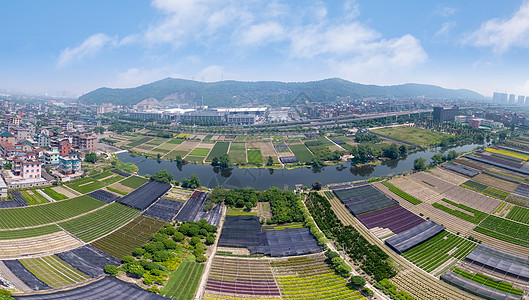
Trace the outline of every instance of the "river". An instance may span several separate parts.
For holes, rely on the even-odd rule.
[[[131,162],[139,166],[139,175],[154,174],[160,170],[165,169],[174,175],[175,180],[181,180],[195,173],[200,179],[202,185],[212,188],[219,185],[225,188],[240,188],[249,187],[260,190],[276,187],[288,189],[293,189],[297,183],[308,186],[315,182],[326,184],[363,180],[373,177],[378,177],[388,175],[393,175],[409,171],[413,168],[413,163],[416,158],[423,158],[427,159],[426,163],[430,163],[433,155],[437,153],[443,153],[450,150],[454,150],[458,152],[466,152],[483,145],[475,144],[469,144],[448,148],[434,148],[415,152],[399,159],[383,161],[380,165],[373,166],[355,167],[349,162],[333,166],[326,166],[319,170],[305,167],[288,170],[284,169],[269,169],[263,168],[259,169],[251,168],[250,169],[233,167],[229,169],[221,170],[208,165],[197,165],[193,164],[179,165],[174,162],[146,158],[139,156],[134,157],[127,152],[118,154],[119,159],[124,162]]]

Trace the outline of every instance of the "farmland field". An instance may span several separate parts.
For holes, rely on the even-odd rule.
[[[480,227],[499,233],[503,235],[509,236],[520,240],[529,241],[529,226],[527,225],[492,215],[489,215],[484,221],[480,223]],[[484,233],[488,235],[490,234]]]
[[[416,144],[423,147],[431,145],[436,145],[440,143],[444,137],[449,136],[444,134],[424,129],[407,126],[400,126],[396,127],[381,128],[372,130],[372,132],[377,133],[398,139]]]
[[[294,145],[289,145],[289,147],[293,154],[297,157],[300,162],[304,163],[309,161],[313,159],[314,157],[306,147],[304,144],[292,144]]]
[[[529,160],[529,155],[524,154],[513,151],[502,149],[486,148],[485,150],[489,152],[494,153],[510,156],[516,158],[521,159],[526,161]]]
[[[148,242],[152,234],[156,233],[165,223],[145,216],[140,216],[135,219],[121,228],[110,234],[92,243],[93,246],[119,259],[126,255],[131,255],[134,248],[139,247]]]
[[[359,299],[364,297],[359,292],[347,286],[347,280],[334,272],[324,260],[326,258],[320,254],[315,256],[291,258],[284,260],[280,260],[270,261],[280,288],[283,299]]]
[[[477,224],[481,221],[488,216],[488,214],[472,208],[462,204],[456,203],[447,199],[442,198],[442,201],[464,210],[470,213],[466,213],[458,210],[452,209],[448,207],[442,203],[436,202],[431,205],[455,216],[473,223]]]
[[[382,184],[386,186],[390,191],[407,201],[415,205],[422,203],[422,201],[408,194],[400,189],[396,187],[392,184],[386,181],[383,181]]]
[[[47,225],[43,226],[24,229],[8,230],[4,230],[0,231],[0,240],[4,240],[17,239],[23,238],[34,237],[48,234],[61,231],[59,227],[55,225]]]
[[[421,268],[428,272],[432,272],[452,258],[463,259],[478,245],[475,243],[447,232],[444,231],[439,234],[403,253],[403,256]],[[437,273],[443,270],[437,270]]]
[[[480,273],[475,273],[475,274],[464,271],[456,267],[453,272],[463,277],[484,285],[504,292],[514,294],[519,296],[523,296],[524,291],[520,289],[514,289],[512,284],[503,281],[499,281],[492,278],[484,275]]]
[[[505,200],[510,193],[493,187],[488,186],[478,182],[470,180],[469,180],[464,183],[460,185],[463,187],[468,188],[489,196],[502,200]]]
[[[200,264],[195,262],[183,261],[179,266],[177,270],[171,274],[167,283],[163,289],[160,294],[166,297],[183,300],[192,300],[196,292],[205,264]]]
[[[207,156],[210,151],[210,149],[208,148],[194,148],[189,154],[189,155],[196,156]]]
[[[177,156],[180,156],[182,158],[188,154],[188,151],[182,150],[173,150],[165,155],[164,158],[165,159],[173,160],[176,159]]]
[[[529,209],[517,206],[514,206],[510,211],[507,216],[507,218],[513,220],[528,224],[529,224]]]
[[[47,194],[49,196],[55,200],[61,200],[68,199],[68,197],[66,195],[59,193],[51,188],[52,187],[47,187],[43,189],[43,192]]]
[[[258,166],[262,166],[263,164],[263,158],[260,149],[248,149],[247,151],[248,159],[248,163],[251,163]]]
[[[32,273],[48,285],[54,288],[62,287],[85,281],[89,279],[89,277],[77,270],[53,254],[52,256],[36,258],[23,259],[19,261]]]
[[[172,139],[168,141],[165,143],[170,144],[177,145],[182,143],[184,141],[180,139]]]
[[[244,143],[231,143],[231,144],[228,155],[229,155],[231,162],[237,164],[241,163],[243,164],[247,162],[246,155],[246,148]]]
[[[185,157],[185,160],[191,162],[195,162],[202,163],[205,158],[205,156],[195,156],[189,155]]]
[[[212,161],[213,157],[218,156],[216,157],[220,157],[222,155],[227,153],[229,148],[230,144],[229,142],[217,142],[210,152],[207,158],[206,157],[206,161]]]
[[[118,228],[129,221],[137,215],[139,214],[139,211],[133,208],[117,203],[112,203],[100,209],[85,215],[58,224],[59,225],[85,242],[90,242]]]
[[[51,201],[49,200],[35,190],[26,190],[24,191],[20,191],[22,197],[27,200],[28,204],[29,205],[43,204]]]
[[[43,205],[4,209],[0,210],[0,228],[17,228],[47,224],[70,218],[88,212],[104,205],[106,203],[85,195],[79,197]]]
[[[123,179],[124,177],[116,174],[110,171],[107,171],[100,174],[96,177],[88,177],[76,180],[71,183],[68,183],[67,186],[81,193],[85,194],[91,192],[109,185],[119,181]]]
[[[142,177],[136,176],[131,176],[119,182],[120,184],[130,188],[137,189],[148,181],[148,179]]]

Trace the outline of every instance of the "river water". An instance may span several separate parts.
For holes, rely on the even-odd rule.
[[[195,173],[200,179],[202,185],[212,188],[219,185],[225,188],[241,188],[250,187],[260,191],[272,187],[292,189],[298,184],[309,186],[315,182],[326,184],[363,180],[373,177],[398,174],[402,172],[407,172],[413,168],[413,163],[416,158],[425,158],[427,163],[431,162],[431,157],[437,153],[442,153],[452,150],[459,152],[465,152],[484,145],[473,144],[448,148],[434,148],[415,152],[399,159],[385,161],[376,166],[355,167],[349,162],[333,166],[326,166],[319,170],[305,167],[290,170],[284,169],[268,169],[264,168],[258,169],[246,169],[234,167],[223,170],[207,165],[197,165],[193,164],[179,165],[175,162],[145,158],[140,156],[134,157],[127,152],[118,154],[119,159],[124,162],[131,162],[139,166],[139,175],[154,174],[160,170],[165,169],[174,175],[175,180],[181,180]]]

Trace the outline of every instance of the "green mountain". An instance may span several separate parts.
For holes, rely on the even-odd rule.
[[[456,90],[447,89],[432,85],[414,84],[409,84],[389,86],[365,85],[351,82],[337,78],[327,79],[319,81],[290,83],[269,81],[256,82],[224,81],[207,83],[181,79],[166,78],[152,83],[133,88],[118,89],[100,88],[79,97],[78,101],[87,104],[111,103],[115,105],[133,105],[149,98],[154,98],[162,105],[169,105],[179,103],[202,104],[214,107],[232,107],[256,101],[260,104],[285,105],[303,102],[323,102],[334,101],[341,98],[356,99],[370,97],[418,97],[456,99],[473,99],[480,100],[486,97],[472,91],[464,89]]]

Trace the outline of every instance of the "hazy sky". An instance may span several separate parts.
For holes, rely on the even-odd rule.
[[[18,0],[1,2],[0,8],[0,88],[30,91],[49,91],[64,90],[80,94],[101,87],[132,87],[168,77],[175,77],[205,81],[233,80],[254,81],[258,80],[305,81],[336,77],[366,84],[399,84],[409,82],[434,84],[449,88],[470,88],[489,97],[495,90],[529,95],[529,1],[510,0],[506,1],[489,0],[441,1],[408,0],[306,1],[241,0],[223,1],[155,0],[151,2],[136,0],[107,0],[75,1],[67,0],[35,1]]]

